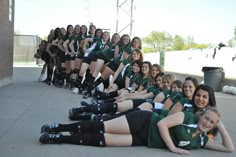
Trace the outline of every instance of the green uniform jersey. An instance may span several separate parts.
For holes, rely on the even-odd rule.
[[[130,45],[128,45],[123,48],[119,47],[119,51],[118,56],[112,61],[117,65],[119,65],[122,60],[122,56],[125,51],[129,56],[131,54],[132,50]]]
[[[134,82],[135,84],[135,81],[137,78],[138,80],[140,76],[139,75],[141,74],[137,74],[135,75],[131,75],[130,80],[130,88]]]
[[[161,89],[155,85],[153,85],[151,86],[146,88],[147,92],[147,93],[151,93],[152,92],[155,97],[157,95],[163,90]]]
[[[140,86],[141,84],[144,88],[145,89],[146,89],[148,84],[148,79],[150,78],[143,78],[142,74],[137,74],[139,75],[135,78],[134,83],[136,83],[136,87],[135,90],[139,90],[138,89]]]
[[[206,133],[202,133],[197,135],[194,137],[192,137],[193,133],[195,133],[197,129],[197,118],[193,113],[189,112],[183,112],[184,114],[184,120],[182,124],[169,128],[170,135],[173,142],[175,146],[184,149],[196,149],[204,147],[208,140],[208,137]],[[149,147],[162,148],[167,148],[166,144],[165,143],[162,139],[160,135],[159,130],[157,126],[157,123],[165,116],[161,116],[155,113],[153,113],[153,115],[151,119],[149,130],[148,145]]]
[[[178,102],[182,104],[183,107],[183,111],[193,112],[192,113],[195,111],[195,108],[192,104],[191,100],[190,100],[186,97],[182,97],[184,98],[181,98]]]
[[[173,103],[173,105],[170,107],[172,108],[174,104],[178,103],[177,102],[183,98],[183,96],[182,92],[172,92],[169,96],[169,97]]]
[[[132,74],[132,69],[129,63],[127,63],[119,74],[116,80],[117,81],[123,81],[125,84],[125,81],[126,77],[131,78]]]
[[[116,45],[111,46],[109,49],[107,49],[100,52],[101,53],[102,53],[105,58],[109,60],[112,60],[114,58],[114,54],[115,48]]]
[[[191,100],[187,99],[189,98],[183,97],[183,94],[179,92],[174,92],[170,94],[169,98],[172,100],[173,104],[170,109],[173,108],[174,105],[178,102],[182,104],[183,108],[182,112],[183,111],[185,111],[192,112],[192,114],[195,110],[192,104],[191,105]],[[160,115],[163,115],[165,117],[167,116],[170,110],[166,110],[162,109]]]

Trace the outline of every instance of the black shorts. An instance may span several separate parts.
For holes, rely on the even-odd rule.
[[[72,56],[67,54],[66,56],[65,54],[65,60],[68,61],[75,60],[75,56]]]
[[[136,108],[140,105],[145,102],[147,102],[146,99],[134,99],[132,100],[133,104],[133,108]]]
[[[89,65],[91,62],[91,60],[88,56],[83,58],[83,63],[85,63]]]
[[[61,50],[60,50],[58,54],[60,58],[61,62],[65,62],[65,52]]]
[[[84,57],[84,53],[82,49],[80,47],[79,49],[79,53],[76,57],[76,58],[81,59],[85,58]]]
[[[153,114],[152,112],[148,111],[142,111],[138,110],[140,111],[135,111],[128,114],[126,116],[128,123],[130,131],[130,132],[132,135],[132,146],[147,146],[148,144],[148,139],[149,129],[151,118]]]
[[[114,61],[110,61],[112,62],[109,62],[107,66],[114,72],[118,69],[119,65],[117,65]]]
[[[101,53],[97,55],[97,59],[100,59],[104,61],[104,65],[105,64],[109,62],[111,61],[105,57],[105,56]]]

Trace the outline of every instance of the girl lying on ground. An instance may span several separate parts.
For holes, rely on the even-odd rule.
[[[192,154],[187,150],[203,148],[225,152],[234,152],[234,147],[231,138],[220,119],[220,115],[216,108],[209,108],[197,115],[197,116],[190,112],[179,112],[166,117],[161,116],[153,112],[145,111],[138,111],[104,122],[92,122],[90,121],[78,122],[70,124],[46,124],[41,127],[41,135],[39,141],[43,144],[66,143],[82,145],[99,146],[145,146],[157,148],[168,148],[171,152],[186,155]],[[217,142],[209,139],[206,133],[215,127],[217,127],[220,133],[223,142]],[[59,132],[68,132],[66,131],[73,133],[70,135],[64,135]]]

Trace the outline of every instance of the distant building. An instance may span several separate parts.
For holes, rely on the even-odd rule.
[[[13,46],[14,26],[14,14],[15,0],[0,0],[0,25],[1,23],[0,30],[0,87],[12,83],[13,67]]]

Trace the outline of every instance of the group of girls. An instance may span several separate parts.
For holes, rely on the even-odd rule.
[[[220,114],[216,107],[216,102],[213,89],[209,86],[203,84],[199,85],[196,79],[188,76],[183,83],[178,80],[174,80],[173,76],[165,74],[162,78],[164,83],[159,87],[164,88],[157,93],[151,101],[146,100],[148,93],[155,93],[146,89],[139,92],[147,94],[141,99],[132,99],[133,94],[129,93],[124,96],[127,99],[120,101],[115,98],[109,100],[105,99],[95,104],[86,104],[82,107],[74,108],[74,112],[78,115],[70,115],[79,122],[67,124],[56,123],[46,124],[41,127],[41,135],[39,141],[43,144],[68,143],[72,144],[96,146],[146,146],[156,148],[166,148],[175,153],[182,154],[191,154],[188,150],[203,148],[225,152],[234,152],[234,147],[231,138],[220,119]],[[94,114],[108,113],[112,114],[108,117],[93,120],[89,119],[85,120],[83,114],[91,112]],[[215,137],[218,131],[223,142],[216,142]],[[68,131],[71,134],[63,134]]]
[[[44,50],[44,52],[39,55],[46,54],[45,63],[39,79],[40,81],[47,65],[47,79],[44,81],[51,85],[52,83],[58,87],[63,87],[73,89],[73,92],[85,95],[86,96],[91,96],[93,90],[102,83],[107,91],[120,90],[124,88],[129,89],[133,92],[136,90],[140,90],[150,84],[151,76],[151,63],[147,61],[143,63],[143,55],[141,51],[142,47],[141,41],[139,37],[135,37],[131,39],[129,35],[125,34],[121,36],[117,33],[113,34],[110,41],[110,33],[101,29],[96,29],[95,25],[90,25],[88,35],[87,32],[87,27],[84,25],[80,26],[76,25],[73,29],[73,25],[68,25],[66,30],[63,28],[57,28],[49,33],[47,45]],[[157,64],[158,72],[162,71],[161,67]],[[110,76],[113,76],[112,81],[110,81]]]
[[[53,39],[46,48],[50,56],[55,55],[54,48],[61,54],[65,53],[65,74],[66,86],[74,87],[78,89],[76,92],[93,97],[90,103],[82,101],[80,107],[69,109],[69,119],[80,121],[69,124],[62,124],[58,123],[46,124],[41,127],[41,135],[39,140],[42,144],[55,143],[68,143],[81,145],[102,146],[144,146],[160,148],[167,148],[172,152],[180,154],[190,154],[189,149],[205,148],[219,151],[230,152],[234,151],[234,146],[228,133],[220,119],[220,114],[217,109],[215,97],[213,89],[209,86],[203,84],[199,85],[197,79],[188,76],[184,81],[177,80],[173,74],[164,73],[160,66],[143,60],[141,41],[138,37],[134,37],[131,41],[129,34],[122,35],[118,41],[119,35],[114,33],[111,44],[109,41],[109,32],[96,33],[102,37],[95,36],[85,37],[81,27],[77,26],[74,32],[78,35],[73,35],[73,29],[68,29],[71,34],[66,38],[59,37],[55,34]],[[102,83],[106,83],[107,80],[109,83],[102,92],[95,88]],[[218,143],[214,141],[218,131],[222,138],[223,143]],[[56,72],[63,73],[60,69],[64,66],[61,64]],[[62,49],[54,47],[60,43],[63,45]],[[59,76],[57,83],[61,85],[62,83]],[[70,70],[66,68],[70,64]],[[68,131],[70,134],[63,134]],[[57,62],[57,57],[53,60]],[[111,81],[108,79],[112,75]]]

